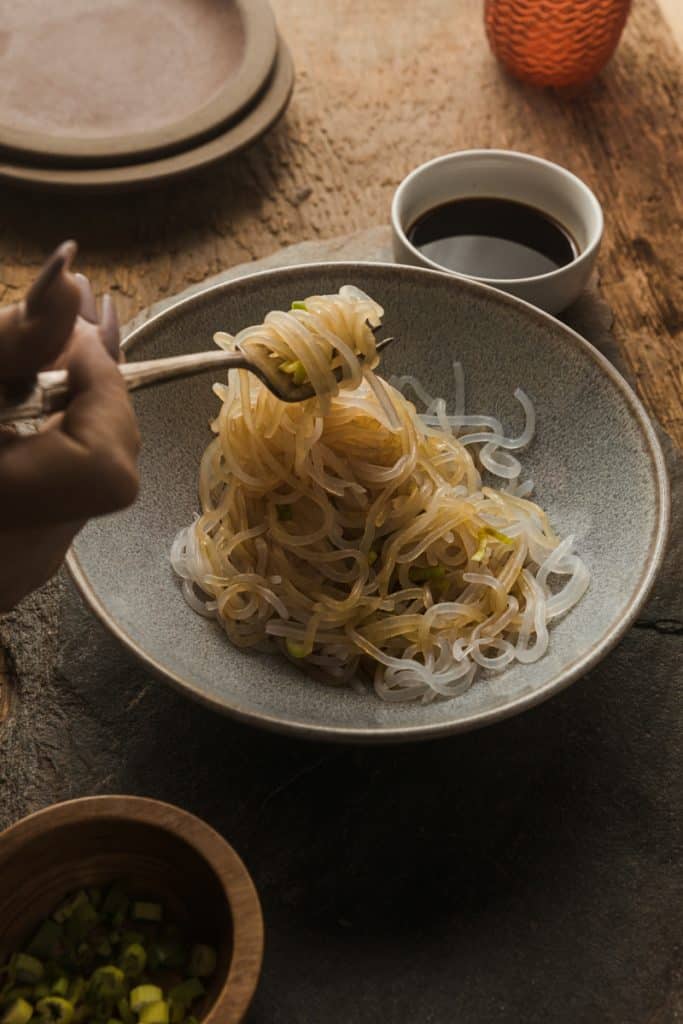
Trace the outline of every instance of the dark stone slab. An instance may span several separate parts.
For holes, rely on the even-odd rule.
[[[666,565],[636,626],[592,673],[545,705],[485,730],[427,744],[378,749],[322,746],[257,732],[215,715],[149,677],[86,611],[68,578],[61,577],[0,622],[0,633],[15,681],[11,715],[0,732],[0,827],[53,801],[87,794],[128,792],[169,800],[196,812],[226,835],[245,859],[260,891],[266,917],[267,949],[262,982],[249,1018],[251,1024],[491,1024],[667,1024],[683,1019],[683,783],[683,623],[681,518],[682,460],[664,437],[675,499],[672,537]],[[569,312],[568,320],[617,361],[606,308],[593,293]],[[387,237],[376,232],[353,251],[381,257]],[[350,241],[332,242],[339,259],[349,254]],[[300,258],[321,258],[311,245]]]

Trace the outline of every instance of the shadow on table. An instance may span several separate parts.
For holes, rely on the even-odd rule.
[[[274,128],[244,151],[185,177],[123,192],[82,193],[54,192],[0,183],[0,199],[3,209],[3,235],[8,250],[23,254],[29,245],[46,254],[61,238],[76,238],[86,259],[96,258],[98,262],[115,261],[124,264],[132,246],[142,255],[148,245],[150,258],[165,252],[176,253],[200,236],[203,230],[258,217],[265,197],[278,192],[281,179],[287,175],[287,162],[281,157],[291,144],[292,129],[286,114]]]

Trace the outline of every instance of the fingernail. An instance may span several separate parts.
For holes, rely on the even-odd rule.
[[[62,243],[52,254],[45,263],[28,292],[25,301],[25,309],[28,316],[33,316],[39,313],[43,302],[52,284],[64,268],[69,268],[75,256],[77,249],[77,243],[71,240]]]
[[[100,327],[100,334],[103,344],[114,360],[118,362],[120,351],[120,337],[118,317],[115,304],[111,295],[107,292],[102,300]]]
[[[98,317],[95,297],[88,278],[83,274],[77,272],[74,276],[80,292],[80,307],[79,312],[82,317],[91,323],[96,324],[98,321]]]

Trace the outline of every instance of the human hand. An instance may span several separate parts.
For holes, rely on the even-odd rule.
[[[74,242],[66,242],[50,258],[22,303],[0,310],[0,388],[18,391],[45,367],[68,369],[72,395],[66,410],[50,418],[36,433],[22,436],[10,431],[0,432],[0,612],[6,611],[52,576],[60,566],[72,540],[88,518],[120,510],[134,501],[138,487],[137,462],[139,435],[125,384],[116,365],[119,352],[119,333],[115,307],[109,294],[103,298],[99,323],[94,296],[86,277],[69,272],[77,248]]]

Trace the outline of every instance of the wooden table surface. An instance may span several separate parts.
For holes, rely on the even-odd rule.
[[[387,222],[392,191],[409,169],[439,154],[468,147],[511,147],[557,160],[585,178],[605,207],[606,233],[599,266],[604,292],[616,315],[615,332],[645,403],[679,444],[683,441],[681,398],[682,198],[675,179],[682,166],[681,58],[672,24],[666,21],[654,0],[637,0],[615,59],[597,82],[579,96],[561,96],[524,87],[504,75],[490,54],[483,31],[481,2],[473,0],[422,0],[419,7],[390,0],[272,0],[281,30],[293,52],[298,78],[292,104],[276,129],[245,153],[194,178],[145,193],[83,199],[35,196],[3,187],[0,191],[0,303],[20,298],[49,248],[62,237],[75,236],[81,243],[80,268],[91,276],[98,290],[115,288],[122,321],[160,298],[245,259],[261,257],[286,244],[310,238],[324,238]],[[661,0],[678,23],[675,1]]]

